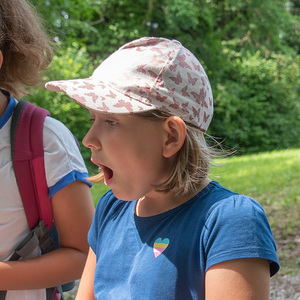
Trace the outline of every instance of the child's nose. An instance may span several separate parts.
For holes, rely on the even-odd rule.
[[[94,126],[92,126],[84,137],[82,142],[84,146],[91,149],[98,150],[101,148],[101,143],[98,137],[94,134],[93,127]]]

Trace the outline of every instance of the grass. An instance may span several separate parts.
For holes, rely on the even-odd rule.
[[[104,193],[109,190],[109,187],[108,187],[103,184],[94,184],[92,188],[91,189],[93,201],[95,205],[96,206],[99,200]]]
[[[253,155],[237,156],[224,159],[219,159],[213,162],[223,167],[213,167],[209,178],[217,181],[222,185],[236,192],[247,195],[252,197],[262,204],[269,219],[274,234],[278,249],[278,254],[281,265],[281,273],[293,275],[299,272],[300,264],[300,160],[300,149],[285,150],[269,152]],[[105,185],[99,184],[92,187],[92,193],[95,205],[103,193],[109,189]]]

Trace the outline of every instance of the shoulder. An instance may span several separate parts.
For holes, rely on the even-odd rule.
[[[208,219],[214,219],[217,215],[219,219],[222,215],[228,222],[228,218],[233,218],[233,220],[237,219],[252,218],[256,219],[261,217],[265,217],[265,213],[263,208],[260,203],[248,196],[236,194],[233,194],[228,197],[223,199],[212,206],[209,212]]]
[[[271,270],[278,270],[279,263],[276,253],[276,245],[267,216],[262,206],[256,201],[250,197],[230,192],[227,196],[214,203],[207,212],[206,217],[203,236],[203,242],[207,258],[207,267],[220,262],[233,259],[244,258],[258,257],[267,259],[272,262]]]
[[[269,232],[270,226],[266,214],[261,204],[252,198],[251,197],[232,192],[219,185],[216,188],[210,195],[215,199],[207,211],[205,223],[208,232],[209,231],[221,230],[224,228],[229,229],[228,233],[232,232],[235,230],[248,230],[249,226],[256,229],[259,225],[265,227]]]
[[[46,175],[50,196],[51,196],[63,187],[76,180],[82,180],[86,182],[86,178],[88,176],[86,167],[75,138],[69,129],[59,121],[50,117],[46,117],[43,130],[43,138],[44,156]]]
[[[82,165],[83,164],[83,160],[81,156],[80,150],[75,137],[71,132],[64,124],[57,120],[51,117],[46,117],[43,130],[43,142],[45,157],[46,160],[48,155],[50,158],[60,160],[67,159],[69,163],[73,162],[75,157]]]
[[[223,187],[216,182],[212,182],[212,187],[207,195],[206,202],[209,207],[206,216],[207,222],[211,221],[216,218],[220,219],[223,216],[228,222],[228,218],[231,217],[234,219],[238,218],[243,218],[247,216],[251,218],[252,217],[259,217],[260,215],[265,216],[264,210],[260,203],[248,196],[242,195],[231,191]]]
[[[49,141],[54,140],[63,145],[64,145],[66,148],[68,144],[72,144],[72,145],[76,144],[75,139],[73,135],[69,129],[61,122],[60,121],[49,116],[47,116],[45,120],[43,132],[44,138],[44,140]]]
[[[213,181],[203,190],[197,195],[193,210],[201,211],[201,215],[205,224],[205,231],[210,232],[223,227],[229,227],[237,224],[237,226],[243,223],[252,222],[266,222],[267,218],[263,208],[257,201],[250,197],[233,192],[223,187],[217,182]]]

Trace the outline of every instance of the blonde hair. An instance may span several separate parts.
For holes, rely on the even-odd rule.
[[[3,55],[3,63],[1,67],[0,78],[0,88],[9,92],[15,97],[19,97],[27,93],[24,86],[32,86],[41,81],[40,71],[46,69],[52,59],[53,53],[51,47],[51,43],[48,36],[44,33],[42,23],[38,17],[35,9],[25,0],[10,0],[4,1],[0,0],[0,49]]]
[[[192,192],[196,192],[203,181],[209,174],[211,164],[211,158],[223,156],[223,152],[215,147],[210,147],[206,141],[205,134],[197,127],[186,122],[186,137],[183,145],[177,155],[177,161],[173,168],[170,176],[166,181],[161,184],[154,186],[155,189],[160,192],[167,192],[171,191],[176,194],[186,194]],[[170,114],[157,110],[132,114],[135,116],[143,118],[151,119],[154,121],[163,121],[170,117]],[[90,181],[94,183],[99,183],[103,182],[103,173],[101,170],[100,173],[89,178]]]

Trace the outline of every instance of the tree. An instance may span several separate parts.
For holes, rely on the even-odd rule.
[[[215,108],[215,115],[209,132],[225,140],[225,146],[232,147],[236,146],[243,151],[257,151],[290,147],[299,147],[299,89],[300,85],[299,66],[299,23],[299,1],[295,0],[162,0],[46,0],[42,2],[38,0],[31,0],[46,21],[46,26],[57,45],[57,54],[45,79],[79,78],[90,75],[95,66],[124,43],[143,36],[160,36],[179,40],[196,55],[206,69],[213,88]],[[75,111],[76,119],[82,119],[82,112],[64,96],[50,95],[44,91],[32,96],[35,102],[49,107],[53,115],[63,121],[78,135],[79,139],[83,137],[85,129],[65,112]]]

